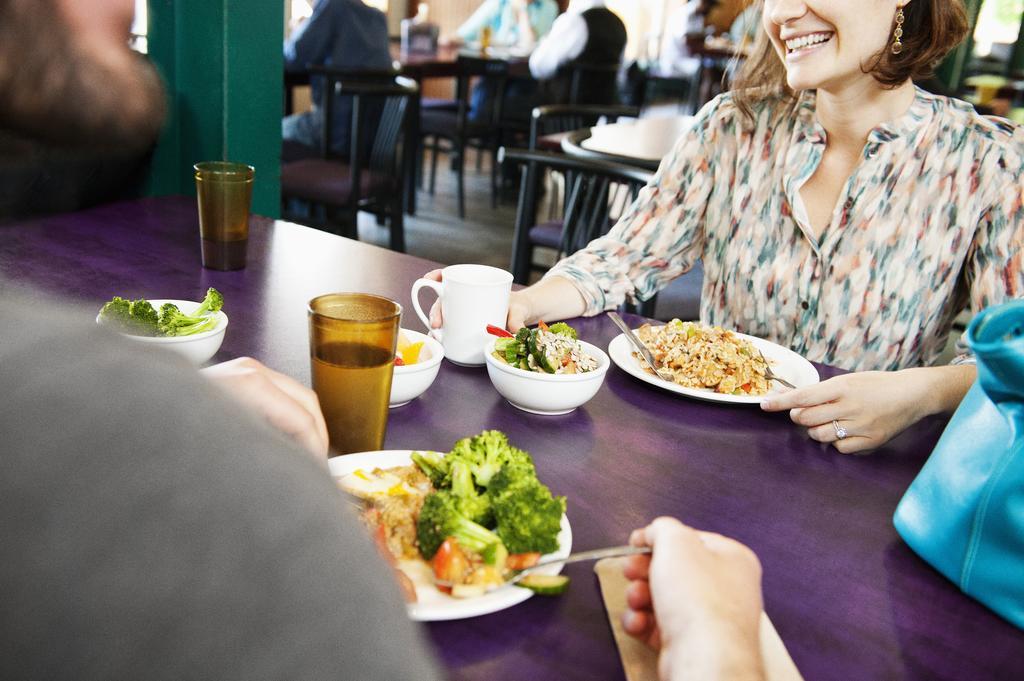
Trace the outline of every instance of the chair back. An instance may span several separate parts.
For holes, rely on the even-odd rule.
[[[350,148],[348,163],[351,170],[353,187],[359,188],[362,172],[368,171],[390,178],[401,178],[402,162],[412,142],[406,143],[411,121],[412,100],[418,95],[418,86],[414,81],[398,76],[397,72],[386,70],[340,70],[327,67],[313,67],[310,71],[326,79],[322,100],[323,120],[320,152],[324,159],[332,155],[331,136],[334,94],[352,97]],[[359,191],[353,191],[354,200],[358,201]]]
[[[616,63],[591,63],[579,61],[573,61],[563,67],[568,73],[568,92],[566,96],[566,102],[571,105],[613,105],[618,103],[617,81],[620,64]]]
[[[512,270],[522,284],[529,272],[531,247],[529,232],[536,222],[538,177],[548,170],[562,172],[567,177],[559,255],[568,255],[582,248],[594,239],[606,233],[612,226],[611,217],[615,208],[625,209],[635,199],[641,188],[651,181],[654,173],[636,167],[606,161],[585,159],[547,152],[518,149],[502,149],[501,161],[525,165],[516,217],[513,245]]]
[[[488,101],[489,109],[479,123],[483,127],[497,126],[502,119],[504,102],[510,67],[508,60],[492,59],[480,56],[460,54],[457,59],[457,88],[456,97],[458,104],[458,131],[466,131],[470,106],[470,92],[474,79],[480,79],[491,84],[493,95]]]
[[[537,150],[540,138],[547,135],[552,135],[590,127],[598,124],[602,119],[608,123],[614,123],[621,117],[640,117],[640,107],[618,105],[612,106],[563,105],[546,105],[532,109],[529,142],[529,150]]]

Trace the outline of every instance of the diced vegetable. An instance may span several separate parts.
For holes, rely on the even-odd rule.
[[[567,590],[570,580],[569,576],[563,575],[555,575],[529,574],[517,583],[518,585],[528,589],[540,595],[553,596],[562,594]]]
[[[469,560],[453,537],[448,537],[440,546],[431,561],[431,565],[436,579],[454,584],[460,582],[469,567]]]
[[[415,364],[419,361],[419,357],[424,343],[420,341],[411,344],[402,352],[402,359],[405,365]]]
[[[481,596],[485,594],[487,590],[486,585],[480,584],[456,584],[451,587],[450,594],[453,598],[473,598]]]
[[[542,555],[538,552],[526,552],[524,553],[510,554],[506,561],[506,566],[509,570],[520,571],[532,566],[536,564]]]

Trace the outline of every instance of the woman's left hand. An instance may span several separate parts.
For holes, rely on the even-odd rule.
[[[962,398],[973,379],[975,368],[967,366],[917,368],[892,372],[864,372],[841,375],[813,385],[773,395],[762,402],[762,409],[772,412],[788,410],[794,422],[807,428],[811,439],[831,444],[842,453],[851,453],[878,448],[908,427],[928,415],[953,410]]]

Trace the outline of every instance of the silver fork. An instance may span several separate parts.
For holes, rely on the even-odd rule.
[[[776,381],[783,385],[792,389],[796,389],[795,385],[776,375],[771,370],[769,362],[762,352],[758,349],[759,354],[765,364],[765,377],[770,381]]]
[[[642,554],[647,554],[651,553],[651,548],[646,546],[633,546],[625,545],[599,549],[577,552],[563,558],[552,557],[541,560],[531,566],[519,571],[501,584],[489,585],[487,591],[515,584],[525,577],[531,572],[543,567],[558,564],[566,564],[600,559],[612,557]],[[434,584],[438,586],[451,587],[453,583],[443,580],[435,580]]]
[[[658,377],[671,383],[675,382],[670,374],[662,371],[656,360],[649,350],[633,332],[616,311],[609,311],[608,316],[615,325],[623,332],[646,363]]]

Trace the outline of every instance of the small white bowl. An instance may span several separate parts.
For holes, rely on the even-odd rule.
[[[222,344],[229,321],[227,315],[222,311],[218,311],[215,316],[217,321],[213,329],[193,335],[176,337],[158,337],[140,336],[124,333],[120,335],[141,343],[165,347],[183,356],[194,364],[201,365],[213,357],[217,352]],[[172,299],[150,299],[150,303],[159,311],[160,307],[166,303],[174,303],[186,315],[190,314],[199,307],[201,302]],[[96,320],[101,325],[98,314]]]
[[[580,341],[585,352],[597,360],[598,366],[594,371],[580,374],[552,374],[532,372],[513,367],[493,356],[495,339],[488,342],[484,353],[489,377],[496,390],[514,406],[530,413],[545,415],[557,415],[569,413],[588,401],[597,393],[610,366],[609,357],[603,350],[587,342]]]
[[[425,334],[407,329],[400,329],[401,333],[412,343],[423,341],[424,345],[421,350],[420,359],[417,363],[410,365],[395,366],[393,376],[389,404],[391,408],[403,406],[418,397],[430,387],[437,375],[444,355],[442,345],[435,339]]]

